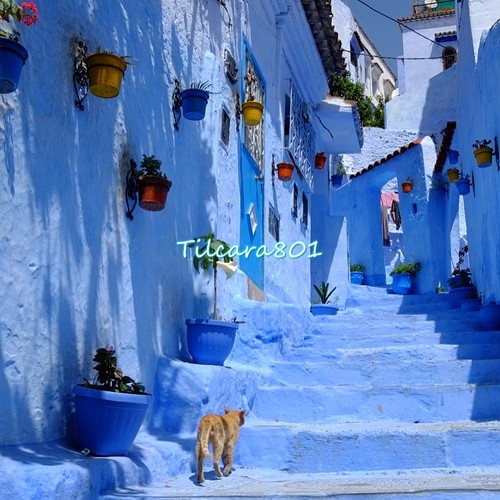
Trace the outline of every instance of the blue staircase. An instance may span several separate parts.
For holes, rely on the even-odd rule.
[[[305,307],[241,301],[238,316],[246,321],[240,328],[237,345],[225,367],[200,366],[165,359],[159,364],[155,410],[150,431],[162,439],[183,443],[183,459],[187,469],[174,478],[164,478],[162,484],[104,493],[102,500],[117,499],[125,491],[133,498],[185,498],[189,497],[246,498],[426,498],[431,499],[500,498],[500,332],[481,331],[477,312],[465,312],[449,308],[447,295],[396,296],[374,287],[353,286],[345,307],[337,316],[313,317]],[[250,410],[236,449],[235,470],[229,478],[208,480],[202,488],[194,485],[194,445],[196,424],[203,413],[221,413],[224,406]],[[207,460],[206,471],[212,470]]]

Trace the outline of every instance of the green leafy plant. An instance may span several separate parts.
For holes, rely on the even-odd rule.
[[[397,274],[402,274],[407,273],[411,275],[412,277],[416,277],[421,268],[421,264],[418,262],[409,262],[407,263],[402,263],[398,265],[396,265],[390,274],[391,276]]]
[[[140,382],[136,382],[130,377],[123,374],[122,370],[117,367],[117,362],[113,345],[97,349],[93,359],[96,364],[93,368],[98,372],[93,382],[85,378],[83,386],[85,387],[114,392],[131,393],[145,393],[145,387]]]
[[[0,19],[7,22],[15,20],[27,26],[30,26],[38,21],[38,10],[36,4],[33,2],[22,2],[19,4],[12,0],[0,0]],[[17,41],[20,35],[19,31],[13,30],[10,32],[4,30],[0,30],[0,37],[8,38]]]
[[[365,272],[365,267],[361,265],[357,264],[351,264],[350,267],[350,271],[353,272]]]
[[[364,126],[385,128],[384,98],[381,96],[377,96],[377,106],[373,106],[371,99],[364,95],[364,85],[360,82],[352,82],[350,72],[343,75],[336,74],[331,76],[329,80],[330,95],[341,97],[348,100],[356,101],[361,121]]]
[[[233,258],[229,256],[230,248],[229,244],[222,240],[216,238],[213,232],[211,232],[206,235],[196,237],[187,246],[194,249],[193,264],[195,269],[199,273],[201,269],[206,272],[213,268],[214,296],[213,318],[217,319],[217,268],[220,267],[226,274],[228,279],[237,271],[237,265]],[[200,242],[206,243],[200,247]]]
[[[143,153],[143,158],[141,163],[140,168],[137,173],[137,177],[141,178],[145,176],[152,176],[167,179],[167,175],[160,170],[162,162],[153,155],[147,156]]]
[[[336,175],[344,175],[348,172],[347,171],[344,165],[340,159],[335,159],[334,165],[335,167],[335,171]]]
[[[334,286],[332,290],[329,289],[330,286],[329,283],[324,283],[326,282],[322,281],[321,285],[317,286],[318,285],[313,285],[315,290],[317,293],[322,304],[327,304],[329,300],[330,297],[336,289]]]
[[[476,140],[472,145],[474,149],[478,149],[484,147],[489,147],[489,145],[491,142],[491,140],[488,140],[484,139],[482,140]]]
[[[190,86],[191,89],[194,89],[201,90],[210,94],[211,93],[209,89],[210,89],[211,85],[212,84],[207,81],[203,81],[205,82],[200,81],[198,82],[192,82]]]

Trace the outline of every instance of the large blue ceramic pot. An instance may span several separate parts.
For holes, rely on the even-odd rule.
[[[185,118],[191,120],[202,120],[204,117],[209,97],[209,93],[200,89],[187,89],[181,92],[182,106],[182,113]]]
[[[0,93],[10,93],[15,91],[18,87],[22,69],[28,57],[28,53],[24,47],[18,43],[7,38],[0,37]]]
[[[475,292],[475,287],[457,287],[455,288],[449,288],[449,301],[451,308],[457,308],[461,307],[461,303]]]
[[[402,273],[398,274],[393,274],[393,280],[392,289],[395,294],[406,295],[411,293],[412,285],[412,276],[408,273]]]
[[[486,304],[482,306],[479,315],[481,326],[486,330],[500,330],[500,304]]]
[[[127,454],[142,424],[151,399],[151,395],[145,394],[119,393],[84,387],[77,384],[73,389],[75,399],[77,439],[81,448],[90,450],[92,454],[100,456],[125,455]]]
[[[354,284],[362,285],[364,281],[364,272],[360,271],[351,271],[350,274],[351,279],[351,283]]]
[[[194,362],[198,364],[217,365],[222,366],[233,349],[238,324],[234,322],[219,321],[207,319],[187,319],[185,322],[187,326],[187,343],[189,352]]]

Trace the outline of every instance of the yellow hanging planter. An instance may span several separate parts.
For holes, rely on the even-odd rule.
[[[478,148],[474,150],[474,153],[478,166],[482,168],[489,167],[492,163],[492,157],[493,149],[488,146],[484,146]]]
[[[455,168],[450,168],[452,169],[448,169],[447,172],[448,180],[451,182],[455,182],[458,180],[459,176],[459,170]]]
[[[262,119],[264,105],[258,101],[245,101],[242,106],[242,110],[245,123],[248,126],[255,126],[260,124]]]
[[[90,91],[98,97],[105,98],[111,98],[116,97],[119,93],[123,77],[128,64],[122,57],[109,53],[94,53],[87,57],[87,63]]]

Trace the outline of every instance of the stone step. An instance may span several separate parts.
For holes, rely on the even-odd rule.
[[[299,347],[283,355],[286,361],[302,362],[306,360],[311,361],[339,361],[348,360],[354,364],[370,364],[375,361],[380,362],[397,363],[414,360],[424,360],[445,361],[457,359],[500,359],[500,344],[465,344],[461,345],[451,344],[418,344],[416,345],[388,346],[364,348],[350,348],[313,349],[306,347]]]
[[[500,493],[500,470],[495,467],[476,468],[471,467],[427,469],[423,468],[409,470],[344,472],[340,473],[292,473],[275,469],[241,467],[237,466],[229,477],[220,479],[214,477],[211,472],[205,473],[206,481],[201,488],[194,483],[194,475],[183,475],[147,486],[124,487],[102,494],[98,500],[119,500],[139,498],[142,500],[165,499],[205,498],[231,500],[259,500],[275,498],[285,498],[289,500],[305,500],[314,498],[344,500],[472,500],[498,500]]]
[[[378,362],[374,359],[370,363],[353,365],[349,360],[330,362],[312,362],[306,361],[302,363],[290,362],[280,362],[271,366],[272,373],[269,378],[274,381],[274,385],[294,385],[303,386],[326,385],[353,385],[357,384],[390,385],[396,380],[401,384],[413,384],[416,380],[421,384],[443,384],[448,383],[463,384],[500,383],[500,359],[484,360],[414,360],[395,363]]]
[[[315,386],[309,387],[301,386],[293,387],[281,386],[261,387],[254,397],[252,411],[257,418],[275,421],[314,423],[354,421],[382,421],[386,420],[408,422],[442,422],[452,420],[493,420],[500,419],[500,385],[486,384],[420,384],[416,380],[413,384],[403,385],[395,383],[397,385]]]
[[[242,428],[236,450],[235,463],[251,467],[260,467],[297,473],[312,472],[345,472],[387,470],[409,470],[419,468],[498,467],[500,460],[500,422],[451,422],[419,424],[408,424],[393,422],[350,423],[334,424],[307,424],[302,423],[254,421],[250,417]]]

